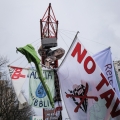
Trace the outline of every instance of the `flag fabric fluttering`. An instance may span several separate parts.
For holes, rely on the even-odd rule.
[[[65,58],[58,69],[57,73],[60,81],[60,85],[63,98],[68,114],[71,120],[109,120],[110,118],[111,117],[117,119],[115,120],[120,120],[120,110],[119,99],[117,95],[112,87],[104,75],[99,67],[95,62],[93,58],[91,57],[86,48],[84,48],[84,47],[76,36]]]
[[[95,61],[98,65],[102,71],[104,75],[108,81],[110,85],[111,85],[118,96],[120,99],[120,93],[118,85],[117,80],[115,73],[114,65],[113,64],[112,57],[111,48],[110,47],[103,50],[92,56],[93,57]],[[111,120],[116,120],[114,118]]]
[[[103,50],[92,56],[93,57],[95,61],[98,65],[102,71],[104,75],[108,81],[111,86],[112,86],[119,98],[120,98],[120,93],[119,88],[117,83],[116,74],[115,76],[115,71],[112,59],[112,57],[111,53],[112,55],[110,47],[108,48],[107,48]]]
[[[22,93],[21,92],[22,87],[26,79],[28,74],[28,70],[23,68],[16,67],[10,66],[8,66],[10,74],[12,81],[13,86],[19,102],[19,109],[25,108],[24,107],[27,103],[27,102]]]
[[[44,78],[42,73],[42,69],[40,65],[40,59],[38,57],[36,52],[34,48],[31,44],[29,44],[23,47],[17,48],[17,52],[18,51],[24,55],[25,55],[25,56],[30,64],[32,61],[35,65],[38,75],[38,76],[41,81],[43,86],[50,101],[51,106],[54,107],[54,102],[51,94],[50,91],[49,87],[47,86],[45,82],[45,78]]]
[[[45,90],[38,76],[37,71],[33,69],[29,69],[29,104],[34,107],[41,108],[52,108],[49,100]],[[46,86],[47,84],[49,88],[52,95],[52,99],[54,96],[54,88],[55,90],[54,83],[54,72],[53,70],[45,69],[47,70],[43,70],[43,76],[45,79]]]

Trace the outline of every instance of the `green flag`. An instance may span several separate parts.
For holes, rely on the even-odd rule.
[[[47,94],[50,101],[51,106],[54,107],[54,102],[51,94],[49,88],[46,84],[45,82],[45,78],[43,77],[42,70],[40,66],[40,59],[38,57],[36,52],[34,48],[31,44],[29,44],[23,47],[17,48],[17,52],[18,51],[24,55],[25,55],[25,56],[30,64],[30,62],[33,62],[34,63],[38,74],[39,79],[40,79],[45,90]]]

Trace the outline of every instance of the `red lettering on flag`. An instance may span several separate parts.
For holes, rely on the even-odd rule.
[[[74,49],[71,55],[72,55],[74,58],[77,53],[77,60],[80,64],[81,63],[85,56],[87,52],[85,48],[81,54],[81,44],[79,43],[78,42]]]
[[[117,99],[113,108],[110,114],[111,114],[112,118],[116,117],[116,116],[120,115],[120,110],[118,110],[116,111],[117,108],[120,102],[118,98]]]
[[[91,58],[93,57],[88,56],[85,60],[84,64],[84,68],[88,74],[92,74],[95,70],[96,69],[96,65],[93,59]],[[92,62],[92,64],[91,68],[88,68],[88,63],[91,62]]]
[[[100,83],[98,84],[96,88],[98,92],[102,87],[105,83],[108,87],[109,83],[108,82],[102,73],[100,74],[102,78],[102,79]]]
[[[108,109],[114,97],[114,93],[115,94],[113,90],[111,89],[105,92],[100,95],[101,99],[103,99],[103,97],[106,101],[106,106]],[[108,96],[109,96],[109,97],[108,98]]]
[[[20,78],[21,77],[26,78],[24,77],[26,76],[21,74],[22,70],[22,68],[14,68],[15,70],[12,76],[12,79],[16,79],[15,80]]]

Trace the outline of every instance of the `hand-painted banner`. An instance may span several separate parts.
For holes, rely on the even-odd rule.
[[[23,108],[25,103],[27,103],[27,102],[22,93],[21,92],[22,87],[26,79],[28,74],[28,70],[26,69],[17,67],[9,66],[9,70],[11,77],[13,86],[16,94],[19,102],[20,102],[19,105],[19,109],[22,109]]]
[[[58,70],[58,74],[60,82],[62,94],[63,94],[63,99],[68,113],[71,120],[109,120],[110,118],[111,117],[117,119],[115,120],[120,120],[120,108],[119,99],[116,94],[99,67],[95,62],[93,58],[89,55],[88,51],[86,50],[80,42],[78,38],[76,37],[69,50],[64,60]],[[93,118],[96,113],[96,119]]]
[[[29,70],[29,101],[30,105],[31,105],[38,108],[52,108],[50,102],[43,86],[38,77],[37,71],[35,70],[31,70],[33,69]],[[52,95],[53,98],[54,96],[54,88],[55,90],[54,85],[54,71],[50,70],[43,70],[43,75],[45,79],[45,82],[48,86]]]

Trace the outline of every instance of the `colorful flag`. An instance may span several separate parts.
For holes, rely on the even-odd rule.
[[[16,94],[19,102],[20,102],[19,105],[19,109],[22,109],[27,102],[22,93],[21,92],[22,87],[26,79],[28,74],[28,70],[26,69],[17,67],[9,66],[9,70],[12,81],[13,86]]]
[[[65,58],[61,64],[57,72],[59,77],[62,94],[65,105],[68,113],[71,120],[108,120],[111,118],[109,117],[115,118],[118,120],[120,119],[120,110],[119,99],[114,91],[112,87],[107,80],[99,67],[95,62],[88,52],[80,42],[78,38],[76,36]]]
[[[36,70],[30,69],[29,72],[29,104],[33,106],[33,107],[42,108],[52,108],[51,104],[50,103],[49,99],[43,86],[42,83],[39,78]],[[43,70],[43,75],[45,79],[45,83],[49,88],[53,99],[54,95],[54,88],[55,90],[54,85],[54,71],[50,70],[46,69],[48,70]]]
[[[98,65],[102,71],[104,75],[108,81],[109,83],[113,88],[117,94],[120,99],[120,94],[119,87],[118,86],[116,77],[113,63],[111,53],[112,55],[110,47],[108,48],[103,50],[94,55],[93,56],[93,57],[95,61]]]

